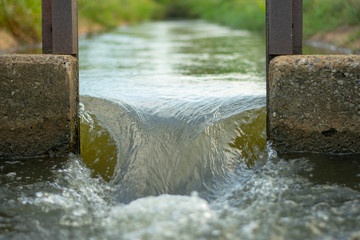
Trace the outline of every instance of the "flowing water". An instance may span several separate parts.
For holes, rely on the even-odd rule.
[[[122,27],[110,33],[102,34],[80,41],[81,139],[81,157],[72,155],[65,159],[45,159],[5,160],[0,162],[0,239],[295,239],[360,239],[360,156],[307,155],[301,154],[279,157],[265,138],[265,52],[263,38],[246,31],[233,30],[200,21],[149,22],[133,27]]]

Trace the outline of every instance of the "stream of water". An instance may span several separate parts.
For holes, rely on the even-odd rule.
[[[360,156],[295,154],[279,157],[266,141],[265,124],[265,105],[266,97],[264,40],[258,35],[245,31],[235,30],[201,21],[169,21],[146,23],[129,27],[122,27],[109,33],[100,34],[80,41],[81,145],[82,156],[72,155],[64,159],[5,160],[0,162],[0,239],[254,239],[360,239]]]

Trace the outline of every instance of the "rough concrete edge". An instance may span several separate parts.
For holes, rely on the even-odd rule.
[[[289,59],[293,60],[291,64],[305,65],[312,64],[311,61],[324,59],[327,61],[333,60],[332,61],[336,60],[337,61],[331,66],[336,67],[341,65],[342,67],[347,66],[351,66],[352,69],[358,66],[358,63],[354,63],[353,61],[360,61],[360,55],[351,54],[343,55],[345,54],[339,55],[289,55],[278,56],[271,60],[269,64],[269,76],[273,75],[272,74],[272,68],[273,70],[276,64],[285,65],[283,60],[289,60]],[[271,103],[271,98],[267,107],[267,112],[266,121],[268,133],[267,134],[267,140],[280,154],[291,153],[306,153],[329,154],[335,154],[348,155],[346,154],[360,156],[360,151],[351,152],[331,151],[319,151],[299,150],[295,150],[285,151],[277,149],[276,145],[273,140],[275,140],[270,130],[271,128],[272,130],[270,117]],[[268,96],[270,94],[271,84],[271,80],[269,77],[269,87],[267,91]],[[359,138],[355,133],[351,133]]]
[[[79,108],[79,63],[78,58],[70,55],[34,54],[0,54],[0,64],[5,61],[11,61],[12,63],[16,62],[20,63],[43,64],[52,64],[56,63],[64,67],[62,63],[67,62],[66,66],[75,66],[70,68],[67,72],[69,72],[69,87],[74,89],[76,91],[70,91],[69,103],[73,103],[75,100],[75,104],[70,104],[70,122],[71,126],[70,131],[71,135],[70,137],[69,150],[67,155],[70,153],[80,154],[80,131]],[[41,154],[43,155],[29,156],[0,157],[0,159],[5,159],[12,158],[10,159],[29,158],[57,157],[66,157],[64,156],[48,156]],[[44,62],[44,56],[46,57]]]

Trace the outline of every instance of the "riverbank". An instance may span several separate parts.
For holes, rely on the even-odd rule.
[[[32,46],[36,46],[40,44],[40,43],[35,42],[27,43],[22,42],[17,39],[10,33],[4,29],[0,29],[0,53],[16,52],[17,50],[26,49],[32,48]],[[84,37],[105,31],[106,29],[105,27],[99,24],[90,23],[84,20],[79,22],[79,35],[80,37]],[[125,26],[126,23],[121,24]]]
[[[5,30],[4,29],[0,29],[0,51],[3,50],[13,48],[19,46],[19,42],[15,39],[15,37]]]
[[[360,39],[357,35],[360,30],[360,26],[350,26],[344,25],[332,31],[328,32],[325,31],[317,33],[310,37],[304,39],[304,44],[312,46],[319,48],[324,48],[332,50],[332,51],[348,53],[356,53],[356,54],[360,52]],[[22,44],[12,35],[4,29],[0,29],[0,52],[8,52],[22,47],[26,48],[29,44]],[[79,23],[79,36],[84,37],[101,32],[106,31],[105,27],[99,24],[89,23],[85,21]],[[122,25],[128,25],[125,21]]]
[[[317,33],[312,36],[308,38],[304,39],[304,44],[320,48],[326,48],[338,52],[352,53],[356,53],[356,54],[360,52],[360,38],[356,36],[360,30],[360,26],[350,26],[344,25],[332,31],[328,32],[324,31]],[[0,29],[0,52],[8,52],[13,50],[11,49],[19,49],[22,45],[25,49],[29,44],[21,44],[14,36],[4,29]],[[105,27],[99,24],[90,23],[86,21],[82,21],[84,22],[79,23],[79,36],[84,37],[101,32],[106,31]],[[121,25],[125,25],[128,23],[125,22]]]
[[[360,29],[360,25],[353,26],[345,25],[341,26],[334,30],[329,32],[323,31],[315,34],[306,40],[305,43],[317,46],[325,45],[336,50],[337,49],[344,52],[351,53],[360,53],[360,39],[359,35]]]
[[[25,48],[28,46],[33,45],[38,43],[34,42],[36,43],[25,43],[20,41],[14,37],[11,33],[4,29],[0,29],[0,53],[3,52],[12,51],[10,50],[19,48],[23,47]],[[80,21],[79,24],[79,36],[85,36],[101,32],[106,30],[106,28],[99,24],[90,23],[87,21]]]

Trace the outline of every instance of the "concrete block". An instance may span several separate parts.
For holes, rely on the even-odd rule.
[[[78,144],[78,60],[72,56],[52,55],[0,55],[0,158],[35,157],[40,156],[61,157],[66,156],[71,152],[77,152]]]
[[[271,62],[269,68],[268,109],[268,139],[272,141],[274,148],[280,152],[296,152],[300,151],[311,152],[342,153],[360,153],[360,56],[352,55],[332,55],[318,56],[294,55],[276,57]]]

